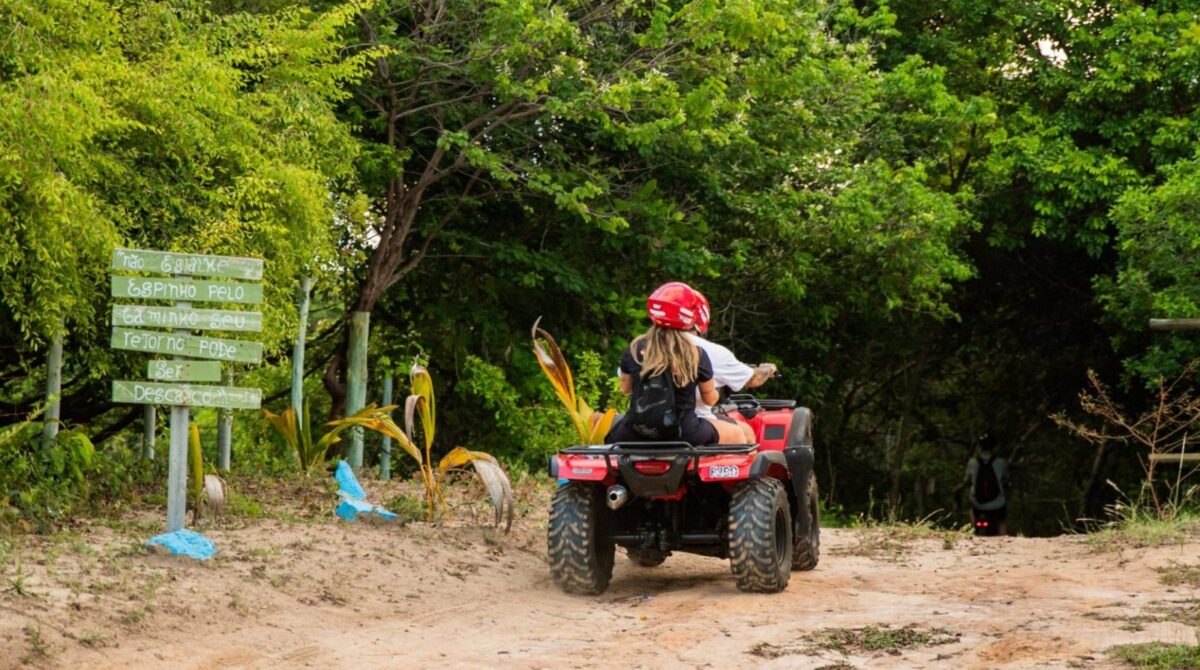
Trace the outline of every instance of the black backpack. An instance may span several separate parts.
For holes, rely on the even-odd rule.
[[[986,503],[995,500],[1001,493],[1000,483],[993,466],[994,457],[986,460],[976,458],[979,466],[975,481],[973,496],[977,503]]]
[[[675,390],[673,380],[669,371],[646,378],[639,374],[634,375],[632,396],[629,409],[624,420],[626,426],[633,432],[645,440],[672,440],[680,438],[680,423],[675,404]]]

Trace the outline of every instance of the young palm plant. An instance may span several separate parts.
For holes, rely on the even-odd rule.
[[[301,471],[305,475],[324,466],[329,448],[341,441],[341,433],[352,425],[329,423],[335,427],[314,441],[312,436],[311,415],[308,402],[305,401],[302,415],[298,415],[290,406],[278,415],[264,408],[263,413],[268,420],[276,429],[290,448]],[[398,434],[399,430],[389,416],[394,406],[379,408],[372,404],[364,408],[356,414],[340,421],[356,420],[364,423],[357,424],[387,435],[391,435],[384,423],[384,419]],[[373,426],[379,425],[382,429]]]
[[[498,525],[507,507],[506,531],[511,527],[513,512],[513,496],[510,482],[506,474],[494,457],[484,452],[455,447],[439,461],[435,471],[432,450],[436,428],[436,405],[432,378],[425,367],[415,364],[410,371],[411,392],[405,402],[405,431],[400,436],[392,435],[406,452],[417,461],[425,488],[427,516],[431,517],[436,513],[447,511],[448,507],[441,491],[440,482],[449,471],[464,468],[469,464],[488,492],[496,512],[496,521]],[[418,423],[424,445],[424,454],[417,448],[414,436]]]
[[[513,496],[509,479],[493,456],[457,446],[444,456],[434,469],[432,451],[435,432],[435,399],[432,380],[427,370],[415,364],[411,372],[411,393],[406,402],[405,427],[402,431],[390,415],[397,406],[376,407],[372,403],[356,414],[327,423],[331,429],[314,442],[307,418],[308,410],[306,403],[304,420],[300,420],[290,408],[277,415],[264,409],[264,415],[284,438],[294,453],[302,471],[306,474],[324,463],[328,448],[341,441],[340,434],[349,428],[358,427],[380,433],[393,439],[417,464],[426,497],[426,514],[428,519],[449,510],[441,490],[440,482],[449,471],[471,465],[486,489],[496,510],[496,524],[500,523],[503,514],[507,510],[507,529],[511,527],[513,512]],[[424,452],[416,446],[414,436],[418,418],[424,443]]]
[[[601,442],[610,430],[616,415],[616,410],[611,408],[602,413],[594,412],[576,392],[573,377],[564,355],[554,339],[549,333],[539,327],[540,317],[534,324],[531,332],[533,348],[539,363],[569,415],[576,430],[581,444],[596,444]],[[593,418],[599,414],[598,420]]]

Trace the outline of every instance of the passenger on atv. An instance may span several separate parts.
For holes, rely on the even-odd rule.
[[[745,443],[748,436],[738,424],[698,416],[696,411],[698,398],[707,406],[715,405],[720,397],[714,386],[712,364],[707,354],[687,333],[695,328],[700,313],[707,322],[706,302],[699,293],[686,284],[673,281],[658,288],[648,298],[647,308],[652,325],[646,333],[634,339],[623,355],[620,364],[621,391],[631,396],[629,411],[612,428],[604,440],[608,443],[646,441],[680,440],[699,446],[721,443]]]
[[[722,395],[758,387],[779,374],[777,368],[773,363],[765,363],[752,367],[738,360],[731,350],[705,338],[710,324],[711,309],[707,299],[701,292],[695,291],[698,301],[695,325],[689,335],[693,342],[707,354],[712,365],[714,386]],[[731,435],[722,434],[721,443],[741,442],[753,443],[755,439],[754,430],[747,424],[738,422],[724,413],[714,414],[712,403],[706,403],[701,398],[696,407],[697,416],[706,419],[716,419],[722,422],[738,426],[744,434],[741,439],[731,440]]]

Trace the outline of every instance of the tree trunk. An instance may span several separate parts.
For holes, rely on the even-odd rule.
[[[914,405],[926,356],[925,350],[918,353],[915,365],[905,373],[904,397],[898,437],[891,465],[891,486],[889,496],[890,513],[894,518],[898,518],[901,496],[901,478],[904,460],[909,445],[912,429]]]
[[[322,377],[322,381],[331,399],[331,404],[328,419],[332,420],[343,417],[345,413],[347,387],[342,380],[342,364],[345,359],[346,342],[344,338],[337,346],[327,365],[326,369]]]
[[[367,380],[368,369],[367,361],[370,319],[370,312],[354,311],[350,317],[347,378],[346,416],[352,415],[363,409],[366,404]],[[351,431],[351,437],[348,452],[349,463],[356,471],[361,469],[363,464],[363,429],[355,426]]]

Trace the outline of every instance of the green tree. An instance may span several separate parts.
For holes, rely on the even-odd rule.
[[[0,339],[16,347],[0,351],[0,379],[38,367],[36,352],[60,326],[68,332],[64,419],[77,422],[109,409],[105,380],[145,359],[117,355],[107,350],[107,266],[115,245],[253,256],[267,259],[264,341],[269,353],[279,352],[294,329],[292,298],[298,275],[331,267],[336,258],[337,222],[351,220],[354,211],[332,196],[352,177],[347,160],[357,147],[333,111],[370,52],[345,60],[339,51],[338,31],[355,15],[349,7],[322,13],[293,9],[274,14],[215,16],[198,3],[9,0],[0,4],[0,21],[13,30],[0,46],[0,280]],[[0,392],[24,412],[37,395],[33,385],[17,379]]]

